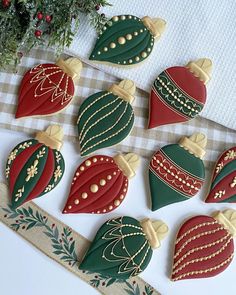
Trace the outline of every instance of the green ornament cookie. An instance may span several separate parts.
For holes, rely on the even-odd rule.
[[[148,218],[140,222],[132,217],[124,216],[117,218],[108,220],[98,231],[95,238],[87,252],[82,262],[79,267],[81,270],[85,270],[95,272],[118,279],[124,280],[137,275],[143,271],[147,267],[152,255],[154,249],[160,247],[160,240],[164,238],[168,231],[167,225],[160,221],[151,222]]]
[[[205,176],[205,168],[202,159],[205,154],[205,147],[207,142],[206,135],[199,133],[195,133],[189,138],[185,137],[180,140],[179,144],[175,144],[167,145],[163,147],[155,153],[151,160],[149,170],[149,179],[152,202],[152,209],[153,211],[170,204],[187,200],[197,194],[200,190],[204,182]]]
[[[159,39],[165,28],[166,22],[160,18],[152,19],[150,17],[146,16],[141,19],[135,16],[129,15],[121,15],[119,16],[115,16],[105,24],[102,31],[98,37],[94,48],[89,58],[91,60],[110,63],[124,66],[137,64],[145,60],[151,53],[154,45],[155,39]]]
[[[134,123],[134,113],[131,104],[134,99],[133,95],[135,92],[135,84],[129,80],[123,80],[118,85],[114,85],[107,91],[103,91],[93,94],[84,101],[80,107],[79,111],[79,115],[77,123],[78,127],[78,133],[80,145],[80,150],[81,156],[86,156],[99,149],[115,145],[117,144],[127,137],[131,131]]]
[[[45,132],[38,132],[35,139],[30,139],[19,144],[13,149],[8,158],[6,168],[6,177],[9,182],[9,187],[12,204],[12,208],[16,208],[26,202],[38,197],[40,197],[52,190],[60,181],[64,173],[65,166],[63,157],[59,150],[62,146],[63,131],[61,127],[56,125],[48,127]]]

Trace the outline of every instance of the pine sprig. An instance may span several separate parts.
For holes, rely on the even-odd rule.
[[[58,55],[62,53],[65,47],[69,47],[73,40],[75,33],[78,31],[81,17],[83,14],[87,16],[92,26],[99,32],[107,21],[105,15],[99,13],[100,7],[111,5],[105,0],[69,0],[65,1],[61,0],[46,0],[42,1],[36,0],[7,0],[9,5],[6,8],[3,4],[5,0],[0,0],[0,25],[1,29],[0,36],[0,68],[5,68],[9,66],[15,67],[20,61],[23,52],[28,52],[33,48],[39,46],[53,46],[55,49],[55,54]]]

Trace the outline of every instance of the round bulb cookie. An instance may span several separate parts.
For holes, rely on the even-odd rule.
[[[104,223],[98,231],[86,254],[79,267],[82,270],[95,272],[118,279],[124,280],[137,275],[146,269],[151,259],[153,253],[153,249],[160,247],[160,242],[166,235],[168,231],[168,226],[161,221],[151,221],[150,219],[146,219],[139,221],[134,218],[127,216],[122,216],[122,217],[111,219]]]
[[[209,81],[212,67],[211,59],[203,58],[187,64],[186,67],[178,66],[172,67],[165,70],[158,76],[154,82],[151,90],[149,106],[149,118],[148,129],[167,124],[186,122],[196,117],[202,110],[206,101],[206,88],[205,84]]]
[[[39,64],[28,71],[24,76],[21,82],[19,93],[18,104],[15,116],[17,118],[36,116],[46,116],[61,112],[70,104],[74,95],[74,79],[79,77],[82,68],[82,64],[80,60],[75,58],[70,58],[66,60],[59,59],[56,64]]]
[[[131,104],[134,100],[135,86],[134,82],[127,80],[123,80],[117,85],[112,85],[108,91],[102,91],[89,96],[80,106],[78,119],[77,123],[81,157],[86,156],[99,149],[115,145],[119,143],[128,136],[132,129],[134,122],[134,112]]]
[[[205,201],[207,203],[221,203],[225,202],[230,203],[236,203],[236,147],[231,147],[231,148],[223,152],[217,161],[213,173],[211,183],[210,190],[207,197]]]
[[[26,202],[38,197],[42,196],[55,188],[60,181],[64,173],[65,166],[63,157],[59,150],[62,147],[63,131],[61,127],[57,125],[52,125],[47,128],[45,132],[41,131],[37,133],[35,139],[31,139],[20,143],[12,150],[7,160],[6,169],[6,177],[9,182],[9,186],[11,199],[12,208],[14,209]]]
[[[147,59],[153,49],[155,40],[160,38],[165,29],[166,23],[163,19],[157,18],[151,19],[150,17],[146,16],[141,19],[138,17],[131,15],[121,15],[113,17],[106,23],[98,36],[96,43],[89,58],[90,60],[100,62],[108,63],[123,66],[135,65]]]
[[[201,215],[191,218],[184,223],[179,230],[175,244],[174,257],[171,279],[174,281],[189,279],[195,279],[213,277],[224,271],[229,265],[233,259],[234,253],[234,243],[233,238],[236,234],[236,210],[229,209],[222,212],[216,212],[213,217]]]
[[[129,179],[135,176],[135,171],[139,164],[139,157],[135,154],[129,153],[125,155],[118,154],[114,158],[103,155],[97,155],[86,160],[79,166],[74,175],[68,199],[62,213],[97,213],[95,214],[109,213],[121,205],[127,193]]]
[[[183,137],[178,144],[167,145],[163,147],[155,153],[150,162],[149,171],[149,180],[152,203],[152,209],[153,211],[170,204],[187,200],[197,194],[200,190],[204,182],[205,176],[205,168],[202,159],[205,154],[204,148],[206,147],[207,139],[205,135],[200,133],[195,133],[190,137]]]

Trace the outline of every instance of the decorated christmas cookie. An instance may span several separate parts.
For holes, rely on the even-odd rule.
[[[210,203],[225,202],[232,203],[236,203],[236,147],[232,147],[224,152],[219,158],[216,164],[213,172],[212,181],[209,194],[204,202]]]
[[[203,58],[193,62],[189,62],[186,67],[177,66],[169,68],[162,72],[155,80],[151,91],[149,109],[149,119],[148,128],[150,129],[158,126],[175,123],[185,122],[190,120],[197,116],[203,109],[206,99],[206,89],[205,84],[209,81],[212,65],[211,60]]]
[[[86,156],[99,149],[115,145],[120,142],[129,135],[134,123],[134,113],[131,104],[134,99],[135,85],[131,80],[123,80],[117,85],[113,84],[108,91],[102,91],[94,94],[87,98],[82,104],[79,110],[79,116],[77,121],[81,156]]]
[[[30,139],[19,144],[13,149],[8,158],[6,168],[6,178],[8,179],[12,205],[14,209],[26,202],[43,195],[52,190],[60,181],[64,172],[64,160],[62,155],[59,150],[62,146],[63,131],[61,127],[53,124],[52,126],[48,127],[45,132],[37,132],[35,139]]]
[[[74,93],[74,84],[73,79],[78,77],[82,68],[82,64],[79,59],[74,58],[70,58],[64,61],[60,58],[56,64],[40,64],[31,69],[25,74],[20,87],[17,111],[15,117],[18,118],[32,116],[44,116],[54,114],[60,112],[68,106],[72,100]]]
[[[129,15],[121,15],[119,16],[115,16],[105,24],[102,31],[98,37],[94,48],[89,58],[91,60],[124,66],[137,64],[145,60],[151,53],[154,45],[155,39],[159,39],[165,28],[166,22],[160,18],[152,19],[146,16],[141,19],[135,16]]]
[[[135,174],[135,171],[139,164],[139,157],[133,153],[129,153],[124,156],[120,154],[112,158],[112,157],[101,155],[97,155],[86,160],[81,164],[75,172],[68,199],[64,209],[62,213],[107,213],[117,208],[123,201],[126,195],[128,188],[128,179],[132,178]]]
[[[203,184],[205,176],[205,168],[202,159],[205,154],[205,147],[207,142],[206,135],[199,133],[194,133],[190,138],[185,137],[180,140],[179,144],[172,144],[163,147],[155,153],[151,160],[149,170],[149,179],[152,202],[152,210],[154,211],[164,206],[177,202],[184,201],[192,197],[199,192]]]
[[[217,212],[211,217],[202,215],[193,217],[185,222],[181,227],[178,233],[175,246],[173,266],[171,279],[174,281],[187,279],[206,278],[215,276],[223,271],[228,267],[232,260],[234,255],[234,245],[233,238],[236,234],[236,211],[231,209],[221,212]]]
[[[154,249],[160,247],[160,240],[164,238],[168,231],[168,226],[161,221],[152,222],[150,219],[145,219],[140,222],[132,217],[124,216],[115,219],[111,219],[104,223],[98,231],[95,238],[87,252],[82,262],[79,267],[82,270],[86,270],[100,273],[100,274],[124,280],[137,275],[143,271],[147,267],[152,255]]]

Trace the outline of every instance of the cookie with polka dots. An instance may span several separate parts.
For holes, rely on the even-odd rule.
[[[204,58],[188,63],[186,67],[180,66],[176,66],[168,68],[161,73],[155,80],[151,90],[149,108],[149,119],[148,128],[150,129],[155,127],[169,124],[185,122],[193,119],[201,112],[205,104],[207,96],[206,86],[205,85],[209,80],[212,67],[212,63],[210,59]]]
[[[139,164],[139,157],[135,154],[129,153],[125,155],[119,154],[113,157],[102,155],[97,155],[89,158],[80,165],[74,174],[68,199],[62,213],[94,213],[99,214],[111,212],[119,206],[123,201],[127,193],[129,179],[135,176],[135,171]]]
[[[103,62],[123,66],[134,65],[146,60],[151,53],[152,52],[155,40],[160,38],[165,28],[166,24],[164,20],[159,18],[151,19],[150,17],[146,16],[141,19],[132,15],[119,15],[111,18],[104,26],[98,37],[94,48],[89,58],[90,60],[98,62]]]

